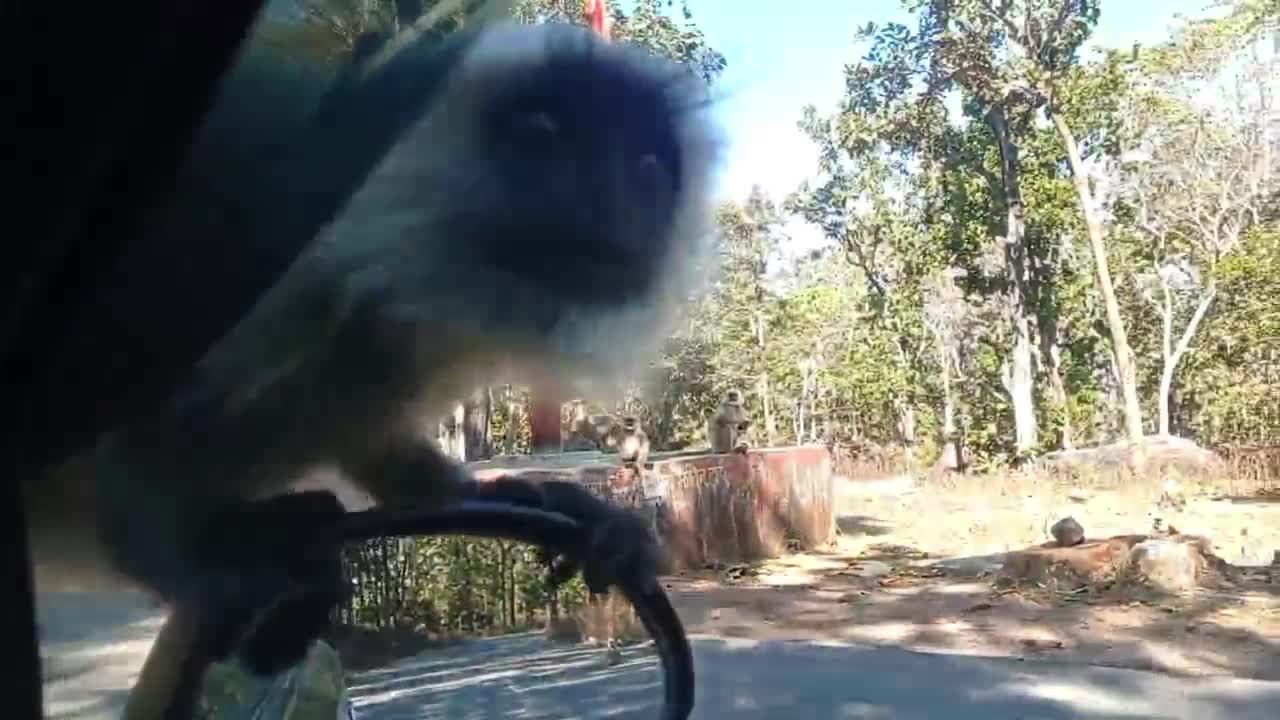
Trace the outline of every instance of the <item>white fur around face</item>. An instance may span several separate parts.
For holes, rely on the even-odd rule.
[[[485,28],[464,57],[445,95],[463,101],[476,86],[484,87],[550,60],[556,52],[590,53],[603,62],[627,62],[635,72],[666,88],[675,106],[682,109],[676,132],[682,159],[681,196],[672,231],[673,245],[660,278],[647,299],[607,313],[595,311],[566,312],[547,339],[554,353],[571,362],[558,368],[564,381],[593,380],[606,386],[636,374],[652,361],[673,327],[682,306],[713,279],[714,223],[713,178],[723,145],[721,130],[710,115],[707,88],[702,79],[676,63],[629,44],[606,42],[587,28],[557,22],[533,26],[510,23],[495,23]]]
[[[288,328],[277,334],[271,316],[296,318],[305,309],[309,273],[339,298],[331,307],[342,308],[341,298],[358,296],[364,287],[390,280],[409,315],[421,315],[425,341],[412,350],[421,353],[433,386],[426,394],[438,400],[469,383],[521,382],[548,371],[563,383],[589,380],[606,387],[637,373],[653,361],[686,300],[710,279],[714,218],[711,190],[721,137],[707,110],[706,88],[701,79],[672,62],[630,45],[607,43],[584,28],[561,24],[527,25],[495,23],[480,30],[448,76],[430,110],[398,140],[303,259],[273,292],[276,301],[263,303],[248,335],[266,344],[256,358],[246,344],[222,355],[233,359],[235,384],[289,372],[302,358],[296,345],[305,341]],[[676,138],[681,150],[681,192],[665,267],[648,296],[612,311],[563,309],[554,325],[531,337],[498,337],[486,327],[477,292],[465,288],[497,282],[480,267],[459,264],[448,243],[467,241],[463,237],[427,243],[405,243],[404,237],[434,238],[434,217],[447,210],[451,193],[425,192],[465,164],[477,108],[510,86],[511,79],[566,53],[588,53],[605,63],[624,63],[637,75],[665,88],[679,112]],[[508,302],[548,303],[548,298],[528,288],[514,289]],[[418,274],[402,272],[416,264],[428,269]],[[278,335],[282,345],[263,334]],[[317,311],[329,312],[329,302]]]

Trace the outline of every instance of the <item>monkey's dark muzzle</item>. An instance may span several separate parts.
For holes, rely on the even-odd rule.
[[[315,533],[317,542],[331,547],[344,542],[358,542],[380,537],[447,535],[499,538],[530,543],[553,551],[590,545],[593,532],[589,522],[537,507],[525,498],[496,497],[489,500],[465,500],[445,509],[426,511],[379,509],[360,512],[332,514],[326,504],[321,502],[320,527],[314,521],[308,533]],[[658,650],[664,672],[664,702],[661,720],[687,720],[694,705],[694,673],[692,653],[684,628],[656,576],[624,575],[613,580],[634,608]],[[166,658],[170,662],[181,660],[177,680],[166,684],[172,688],[163,708],[164,720],[190,720],[197,705],[204,671],[210,663],[228,654],[228,618],[202,617],[199,611],[177,606],[155,643],[157,648],[186,644],[186,658]],[[314,630],[315,622],[305,622],[310,631],[297,630],[299,608],[313,607],[303,597],[279,603],[256,624],[256,631],[242,649],[254,666],[253,656],[269,650],[263,643],[295,644]],[[279,532],[282,524],[267,522],[270,512],[252,511],[257,518],[273,528],[264,532]],[[149,672],[145,666],[135,694],[146,684]],[[328,608],[333,598],[318,599]],[[297,528],[296,523],[285,521],[283,525]]]

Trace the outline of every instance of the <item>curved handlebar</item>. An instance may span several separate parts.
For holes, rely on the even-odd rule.
[[[343,514],[333,530],[337,538],[345,542],[363,541],[377,537],[455,535],[508,539],[542,545],[569,546],[582,543],[585,529],[574,519],[559,513],[501,503],[473,500],[430,511],[374,509]],[[155,708],[163,708],[163,720],[191,720],[204,671],[213,659],[204,653],[199,618],[185,608],[175,607],[150,652],[124,712],[124,720],[156,720]],[[664,703],[660,720],[687,720],[694,705],[694,673],[692,651],[682,624],[657,578],[624,578],[619,589],[632,605],[658,650],[664,673]]]

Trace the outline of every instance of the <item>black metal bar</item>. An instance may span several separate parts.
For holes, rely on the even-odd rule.
[[[563,514],[496,501],[469,500],[437,510],[417,511],[378,509],[344,514],[333,531],[345,542],[358,542],[378,537],[458,535],[507,539],[541,545],[570,546],[583,542],[584,529],[577,521]],[[656,578],[627,578],[619,589],[633,606],[658,650],[664,673],[664,704],[660,720],[687,720],[694,705],[694,673],[692,651],[681,621]],[[211,660],[203,649],[208,645],[196,636],[183,648],[178,649],[184,656],[181,660],[170,658],[180,676],[173,684],[176,690],[166,706],[163,720],[185,720],[190,717],[201,678]]]

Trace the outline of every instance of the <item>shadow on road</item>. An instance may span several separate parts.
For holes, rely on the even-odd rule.
[[[695,640],[699,695],[693,718],[946,718],[973,720],[989,718],[1182,718],[1199,720],[1273,718],[1280,701],[1280,687],[1263,682],[1223,679],[1188,680],[1126,670],[912,652],[894,649],[700,638]],[[648,647],[629,648],[621,664],[606,669],[602,650],[547,648],[539,636],[525,635],[474,642],[351,678],[358,713],[370,720],[465,720],[502,717],[543,718],[655,717],[661,694],[657,660]]]
[[[838,515],[835,521],[839,530],[843,535],[850,536],[862,535],[871,536],[882,536],[890,533],[893,529],[884,521],[867,515]]]
[[[113,718],[119,716],[126,702],[128,693],[128,689],[97,689],[81,692],[74,703],[63,703],[54,707],[47,708],[45,714],[46,720],[83,720],[87,718]]]
[[[164,617],[163,611],[153,608],[142,596],[132,593],[40,592],[37,601],[46,717],[59,720],[93,720],[119,717],[127,692]]]
[[[114,642],[125,640],[149,638],[155,631],[154,625],[164,613],[149,604],[142,595],[130,593],[43,592],[38,595],[37,612],[41,644],[78,643],[92,643],[109,638]]]

